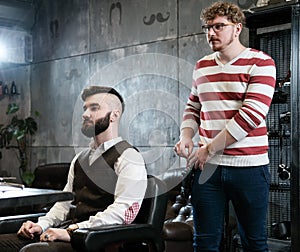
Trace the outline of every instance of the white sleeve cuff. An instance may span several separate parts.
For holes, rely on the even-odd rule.
[[[182,122],[180,129],[181,130],[185,128],[191,128],[194,132],[195,135],[198,131],[198,127],[199,127],[197,123],[193,120],[186,120]]]
[[[249,132],[247,132],[241,128],[239,124],[238,125],[234,119],[232,119],[227,123],[226,128],[231,135],[238,141],[246,137],[248,133]]]

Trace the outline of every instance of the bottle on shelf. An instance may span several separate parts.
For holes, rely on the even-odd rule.
[[[12,81],[10,92],[11,95],[16,95],[17,93],[17,88],[15,82],[16,81]]]
[[[3,88],[3,93],[4,95],[8,95],[9,93],[8,85],[6,83]]]

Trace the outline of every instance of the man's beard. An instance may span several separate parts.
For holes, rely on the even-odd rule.
[[[211,42],[210,44],[212,45],[210,45],[213,51],[216,52],[221,50],[233,43],[234,37],[234,33],[232,32],[231,36],[229,40],[229,41],[224,44],[224,41],[217,40],[220,44],[221,42],[221,47],[220,45],[214,46]]]
[[[109,112],[103,117],[98,119],[95,124],[92,122],[88,120],[86,120],[84,121],[82,126],[81,131],[85,136],[89,137],[93,137],[98,135],[103,132],[107,130],[110,124],[110,118],[111,112]],[[89,122],[90,124],[90,125],[88,124]]]

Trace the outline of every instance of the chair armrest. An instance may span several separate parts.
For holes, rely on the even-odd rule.
[[[163,238],[166,242],[166,240],[179,241],[193,240],[193,227],[185,222],[168,222],[170,223],[165,223],[163,229]]]
[[[32,214],[16,215],[0,217],[0,234],[9,233],[16,233],[25,221],[30,220],[34,222],[36,222],[39,217],[45,215],[45,213],[36,213]]]
[[[71,239],[71,243],[73,248],[78,251],[98,251],[103,248],[109,244],[114,243],[121,243],[126,241],[126,243],[139,242],[145,242],[149,244],[155,248],[155,251],[159,251],[159,252],[164,250],[164,242],[161,235],[156,234],[161,231],[156,229],[152,225],[148,224],[125,224],[123,225],[110,225],[87,229],[78,229],[73,232]]]

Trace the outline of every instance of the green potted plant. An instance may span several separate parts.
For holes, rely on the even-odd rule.
[[[36,120],[32,117],[23,118],[19,118],[16,113],[19,109],[19,107],[16,103],[12,103],[8,105],[6,113],[8,115],[12,115],[10,122],[6,125],[0,125],[0,160],[2,157],[1,149],[4,148],[9,149],[13,148],[17,150],[17,156],[19,160],[20,164],[19,168],[20,176],[22,180],[27,186],[31,185],[34,179],[34,175],[28,166],[28,153],[27,149],[28,143],[28,135],[34,135],[37,130],[37,124]],[[36,110],[35,116],[39,116],[39,114]]]

